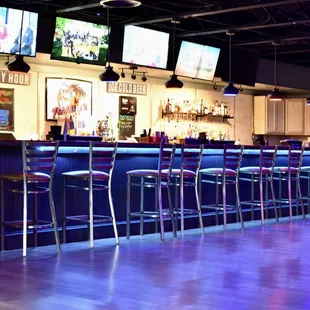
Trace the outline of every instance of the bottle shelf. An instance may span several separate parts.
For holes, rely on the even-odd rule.
[[[233,119],[234,117],[226,115],[226,116],[217,115],[207,114],[188,113],[184,112],[166,112],[162,111],[162,118],[168,117],[171,118],[178,120],[187,120],[196,121],[199,119],[211,119],[218,122],[224,122],[228,119]]]

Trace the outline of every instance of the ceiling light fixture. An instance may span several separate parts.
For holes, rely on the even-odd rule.
[[[109,15],[109,7],[107,7],[107,17],[108,41],[107,56],[107,60],[108,66],[106,66],[106,70],[101,74],[99,75],[99,79],[104,82],[116,82],[118,81],[120,77],[119,74],[113,71],[113,67],[110,66],[110,34]]]
[[[229,81],[227,85],[227,86],[222,89],[222,92],[224,96],[229,96],[234,97],[238,95],[239,91],[240,90],[236,87],[234,85],[231,78],[231,65],[232,61],[231,52],[232,47],[231,40],[232,42],[232,37],[235,33],[232,31],[227,31],[226,33],[229,37]]]
[[[136,80],[136,75],[134,69],[133,72],[131,76],[132,79],[135,80]]]
[[[309,96],[306,100],[306,103],[309,107],[310,105],[310,98]]]
[[[274,65],[274,88],[272,92],[268,95],[269,100],[272,101],[282,101],[284,98],[285,97],[283,93],[282,94],[277,86],[277,45],[279,45],[280,44],[274,41],[272,44],[274,45],[275,52]]]
[[[21,56],[22,42],[23,25],[24,19],[24,9],[22,12],[21,26],[20,31],[19,41],[20,39],[19,45],[19,49],[18,54],[15,55],[15,59],[12,61],[7,63],[7,67],[9,71],[11,71],[27,73],[30,71],[30,67],[24,60],[22,54]]]
[[[142,78],[140,79],[144,82],[148,81],[147,80],[147,77],[145,75],[146,72],[142,72],[143,74]]]
[[[103,6],[109,8],[132,8],[137,7],[141,5],[141,1],[131,0],[103,0],[99,2]]]
[[[124,68],[123,70],[122,68],[121,77],[124,78],[125,78]]]
[[[169,80],[165,82],[165,87],[168,88],[174,88],[181,89],[183,86],[183,82],[178,79],[176,74],[175,73],[175,61],[174,57],[175,51],[175,39],[176,33],[175,35],[176,29],[176,24],[181,22],[175,18],[170,21],[174,24],[173,41],[173,62],[174,70],[172,75]]]

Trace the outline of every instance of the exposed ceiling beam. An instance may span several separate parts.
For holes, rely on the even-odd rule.
[[[297,50],[281,51],[277,51],[277,55],[293,54],[308,53],[310,52],[310,49],[299,49],[301,50]],[[274,51],[269,53],[264,53],[260,54],[261,56],[270,55],[274,55]]]
[[[280,23],[270,24],[260,24],[250,25],[236,26],[232,27],[234,31],[254,30],[270,28],[283,27],[290,26],[294,26],[297,24],[305,24],[310,23],[310,19],[306,19],[302,20],[294,21]],[[208,31],[201,31],[189,32],[177,35],[177,37],[181,37],[183,38],[187,37],[191,37],[199,35],[212,35],[216,34],[225,33],[230,29],[226,28],[219,28],[221,29],[217,29]]]
[[[233,44],[233,46],[247,46],[254,45],[267,44],[271,43],[275,41],[281,42],[288,41],[296,41],[300,40],[309,39],[310,37],[310,35],[305,35],[305,36],[287,37],[275,37],[268,40],[255,41],[240,43]]]
[[[252,5],[223,9],[211,11],[197,11],[179,15],[178,17],[182,19],[203,17],[204,16],[209,16],[237,12],[251,10],[255,9],[286,5],[302,2],[310,2],[310,0],[283,0],[279,1],[267,3],[263,3]],[[59,14],[77,11],[93,8],[100,7],[99,0],[87,4],[70,7],[62,9],[56,11],[57,14]],[[158,18],[145,20],[132,23],[128,23],[131,25],[135,25],[150,24],[170,21],[175,16],[167,16]],[[143,7],[143,2],[142,5]]]
[[[300,2],[310,2],[310,0],[282,0],[284,1],[279,1],[267,3],[263,3],[252,5],[238,7],[234,7],[230,8],[211,11],[202,11],[190,12],[186,14],[183,14],[176,16],[181,19],[195,18],[207,16],[218,15],[228,13],[238,12],[256,9],[263,8],[278,6],[280,6],[292,4]],[[131,23],[127,24],[129,25],[137,25],[135,26],[146,24],[151,24],[171,21],[174,16],[166,16],[168,17],[163,17],[152,19],[145,20]]]

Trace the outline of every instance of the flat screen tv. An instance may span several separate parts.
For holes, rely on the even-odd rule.
[[[108,40],[108,34],[109,30],[107,26],[93,23],[76,20],[60,17],[56,17],[56,24],[51,55],[51,59],[82,63],[105,65],[107,60]]]
[[[169,42],[169,33],[162,32],[130,25],[125,27],[124,35],[123,52],[122,61],[126,63],[134,64],[151,67],[157,68],[166,69],[167,65],[168,52]]]
[[[185,41],[182,41],[181,47],[179,53],[175,71],[176,75],[206,80],[212,81],[213,80],[220,52],[219,48],[189,42]]]
[[[30,56],[35,57],[36,53],[37,25],[38,25],[38,13],[37,13],[9,8],[4,7],[0,7],[0,54],[19,54],[25,56]],[[21,24],[23,19],[23,25]]]

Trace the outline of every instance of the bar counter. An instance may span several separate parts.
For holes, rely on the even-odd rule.
[[[154,144],[119,143],[112,180],[112,192],[119,235],[125,236],[126,204],[126,172],[135,169],[157,169],[159,145]],[[54,187],[53,191],[58,222],[58,226],[61,226],[61,216],[63,193],[62,173],[67,171],[88,169],[88,141],[61,141],[58,154],[54,178]],[[0,174],[22,171],[22,162],[21,141],[0,141]],[[67,190],[67,215],[87,214],[88,197],[86,193],[72,190]],[[203,154],[201,168],[221,167],[223,162],[223,145],[206,145]],[[6,219],[22,219],[22,196],[6,193],[5,200]],[[67,242],[87,240],[88,232],[86,225],[68,227]],[[252,166],[259,165],[259,150],[247,146],[243,153],[242,166]],[[107,198],[107,193],[95,193],[94,198],[95,213],[108,213]],[[13,232],[6,239],[6,249],[21,248],[21,236]],[[95,238],[105,238],[114,236],[111,224],[106,225],[95,229]],[[42,219],[49,218],[49,211],[46,198],[44,194],[39,200],[38,216]],[[287,166],[288,147],[279,147],[277,155],[276,165]],[[215,194],[214,186],[206,189],[205,186],[202,191],[202,200],[207,203],[212,201],[214,204]],[[52,231],[48,231],[39,235],[39,244],[54,244],[54,239]],[[215,225],[214,213],[210,210],[203,210],[204,226]],[[241,200],[249,200],[250,184],[240,182],[240,190]],[[190,189],[185,189],[185,205],[190,204],[194,206],[194,191]],[[198,227],[198,219],[194,217],[185,220],[185,229]],[[234,188],[227,188],[227,202],[234,203],[235,195]],[[304,151],[303,165],[310,166],[310,148]],[[154,224],[145,219],[145,233],[154,232]],[[139,209],[138,193],[133,192],[132,199],[132,206]],[[131,230],[133,235],[138,233],[138,224],[133,220]],[[154,191],[150,190],[148,202],[152,207],[154,203]],[[250,210],[243,209],[245,221],[250,220]],[[236,222],[236,216],[233,211],[228,217],[228,222]],[[302,180],[302,188],[304,197],[308,189],[308,184]],[[177,166],[180,159],[179,153],[177,149],[175,162]],[[167,206],[166,195],[163,191],[163,205]],[[266,216],[273,217],[273,210],[269,209]],[[284,182],[283,187],[283,197],[286,197],[286,186]],[[282,216],[286,216],[288,212],[287,208],[283,208]],[[167,221],[165,230],[171,230],[169,221]],[[260,219],[260,214],[258,210],[255,214],[255,218]],[[29,211],[31,217],[31,199],[29,199]],[[279,188],[275,183],[276,196]]]

